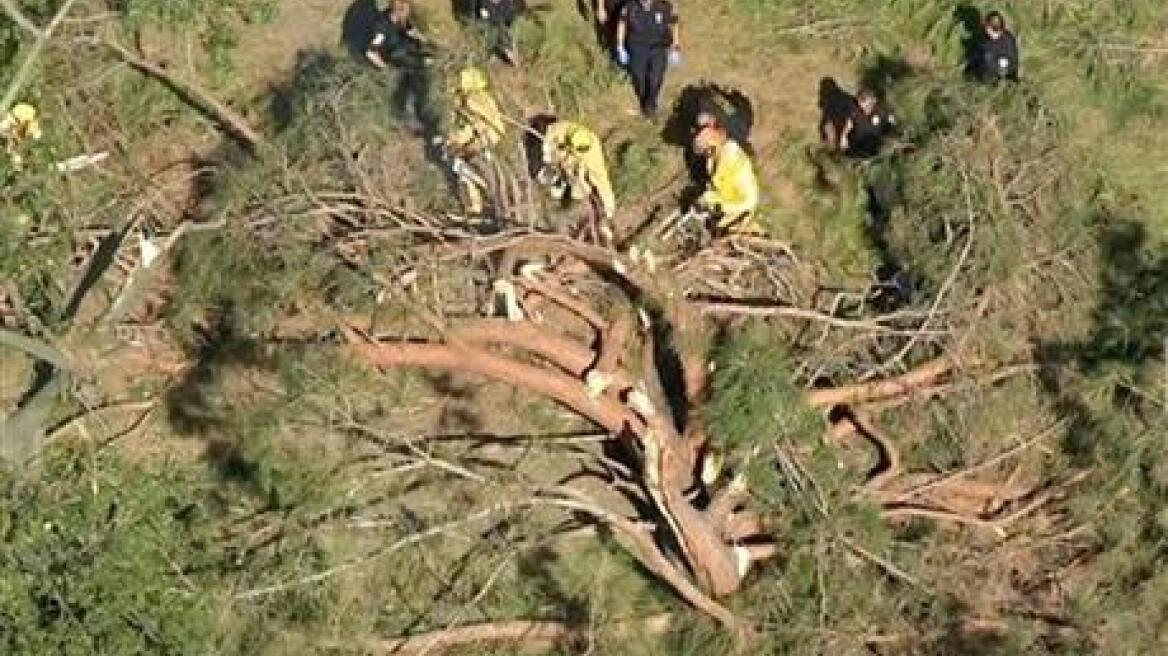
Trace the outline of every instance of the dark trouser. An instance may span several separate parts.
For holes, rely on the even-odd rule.
[[[423,131],[429,132],[436,128],[436,122],[430,96],[431,92],[431,77],[429,71],[422,65],[403,65],[394,91],[391,99],[392,109],[396,117],[400,119],[407,117],[407,111],[412,110],[415,119],[422,125]]]
[[[488,37],[492,50],[499,56],[508,62],[514,64],[513,58],[515,54],[515,41],[513,25],[511,23],[493,22],[488,25]]]
[[[658,100],[668,65],[668,47],[630,47],[629,71],[642,112],[647,115],[654,113],[658,107]]]

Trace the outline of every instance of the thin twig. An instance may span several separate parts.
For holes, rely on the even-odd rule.
[[[994,457],[970,467],[944,475],[934,480],[904,492],[895,498],[895,503],[902,503],[940,487],[984,469],[991,467],[1049,437],[1067,425],[1070,420],[1062,420],[1050,426],[1033,437]]]

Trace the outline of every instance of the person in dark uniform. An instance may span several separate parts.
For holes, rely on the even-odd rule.
[[[405,115],[407,108],[412,108],[415,119],[426,129],[434,124],[430,104],[431,79],[427,66],[428,61],[426,41],[414,24],[412,4],[406,0],[394,0],[379,16],[365,53],[367,60],[378,69],[397,68],[402,75],[393,97],[394,110],[400,116]]]
[[[680,37],[677,17],[670,2],[666,0],[628,0],[622,8],[617,30],[617,43],[616,54],[618,62],[627,68],[631,76],[642,114],[652,116],[658,108],[658,100],[663,83],[667,67],[680,64]]]
[[[838,146],[840,150],[850,157],[862,159],[870,158],[879,154],[885,137],[895,135],[897,128],[896,118],[874,91],[867,89],[861,89],[840,134]]]
[[[608,50],[615,52],[618,25],[625,0],[592,0],[598,39],[602,46]]]
[[[518,53],[513,29],[515,21],[526,9],[526,0],[477,0],[477,6],[476,17],[487,25],[491,47],[504,61],[513,66],[518,64]]]
[[[841,88],[835,79],[829,77],[821,79],[819,87],[819,107],[821,111],[821,116],[819,129],[822,142],[831,153],[839,153],[842,149],[840,142],[848,121],[853,115],[857,102],[856,98]]]
[[[983,31],[978,47],[978,55],[976,61],[978,74],[983,80],[994,82],[1003,79],[1018,81],[1020,54],[1016,38],[1007,28],[1001,12],[993,11],[986,15],[983,27]]]

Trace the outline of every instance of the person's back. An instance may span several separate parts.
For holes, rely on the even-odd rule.
[[[717,150],[711,161],[711,185],[721,199],[721,208],[727,216],[734,218],[753,213],[757,208],[759,200],[759,188],[753,165],[749,156],[738,142],[728,138]]]
[[[626,30],[626,44],[630,50],[668,47],[673,45],[672,27],[676,20],[671,3],[661,0],[653,0],[649,3],[636,0],[629,0],[623,7]]]
[[[390,65],[406,68],[418,68],[424,65],[424,46],[414,23],[412,4],[397,0],[379,15],[366,53],[368,60],[380,69]]]
[[[862,90],[858,96],[847,122],[841,145],[844,151],[850,156],[860,158],[870,158],[879,154],[885,137],[896,132],[896,117],[872,91]]]
[[[497,102],[491,93],[485,89],[468,93],[463,99],[463,107],[470,120],[475,123],[480,136],[488,147],[494,147],[500,142],[505,130],[505,123],[500,109]]]
[[[586,188],[595,193],[606,218],[611,218],[615,212],[615,199],[600,139],[592,130],[574,121],[560,120],[550,125],[544,135],[543,150],[543,163],[556,166],[571,179],[573,191],[577,195]]]
[[[457,102],[454,112],[454,128],[445,140],[447,144],[456,148],[476,152],[493,148],[502,140],[506,127],[502,112],[496,100],[490,91],[488,81],[484,72],[477,67],[468,67],[460,71],[458,79]]]

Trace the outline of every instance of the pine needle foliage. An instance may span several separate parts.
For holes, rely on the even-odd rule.
[[[714,357],[715,366],[710,400],[704,406],[703,413],[717,445],[727,451],[745,453],[757,446],[763,446],[780,436],[798,441],[806,440],[822,427],[822,419],[802,401],[802,391],[793,383],[794,371],[791,358],[773,329],[764,321],[752,321],[744,326],[726,343],[716,349]]]

